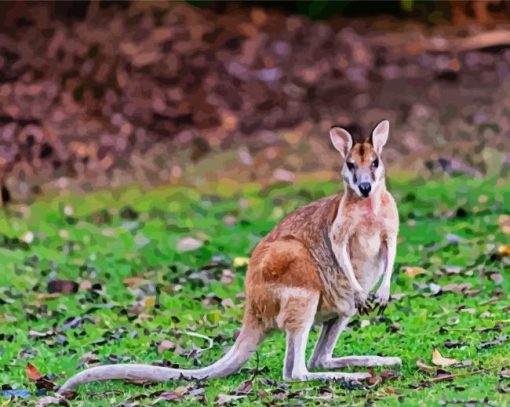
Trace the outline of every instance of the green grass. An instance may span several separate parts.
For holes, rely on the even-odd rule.
[[[99,361],[147,362],[164,361],[186,367],[202,367],[216,360],[231,343],[242,316],[244,267],[234,268],[233,259],[247,257],[258,241],[290,210],[335,191],[339,185],[314,180],[292,185],[280,185],[261,191],[256,184],[233,187],[228,184],[207,185],[202,191],[181,187],[167,187],[147,192],[134,188],[114,192],[106,191],[84,196],[68,195],[40,201],[29,206],[16,206],[0,216],[0,253],[2,264],[0,283],[0,384],[36,392],[34,384],[28,381],[24,369],[29,361],[44,374],[53,374],[58,385],[82,368],[77,363],[86,352],[96,351]],[[204,387],[207,404],[213,404],[218,394],[233,394],[243,382],[253,377],[258,358],[259,371],[253,382],[253,390],[233,403],[241,405],[283,404],[426,405],[473,401],[500,406],[510,404],[508,395],[497,389],[508,385],[508,379],[500,379],[501,370],[510,366],[510,341],[480,349],[479,344],[509,333],[510,260],[497,256],[497,246],[510,243],[500,224],[510,199],[510,183],[504,181],[447,178],[422,183],[409,180],[393,181],[390,186],[400,207],[401,231],[392,293],[407,294],[388,306],[384,318],[373,315],[355,318],[337,344],[336,355],[377,354],[401,356],[404,362],[399,377],[369,388],[349,390],[339,383],[310,382],[282,385],[283,335],[277,332],[268,338],[242,372],[231,377],[198,384],[181,381],[148,387],[118,382],[83,386],[72,405],[97,406],[118,405],[129,400],[140,405],[154,405],[157,391]],[[443,356],[472,362],[471,366],[445,368],[451,373],[460,375],[452,380],[429,383],[438,374],[417,369],[417,359],[431,366],[432,349],[438,348]],[[47,294],[47,282],[54,279],[99,283],[96,289],[50,298]],[[427,284],[471,283],[468,294],[449,292],[431,296]],[[193,237],[205,242],[199,249],[179,254],[175,246],[183,237]],[[214,347],[197,355],[185,356],[194,348],[207,348],[207,341],[187,334],[194,331],[212,338]],[[128,289],[123,280],[140,275],[148,281],[135,291]],[[176,343],[178,350],[158,353],[157,346],[164,338]],[[428,271],[412,279],[404,272],[406,266],[421,266]],[[181,402],[186,405],[200,405],[200,396],[186,393]],[[225,269],[232,269],[236,276],[230,285],[220,281]],[[18,404],[35,404],[37,397],[14,400]],[[56,334],[45,338],[36,338],[31,330]],[[446,348],[446,340],[462,342],[460,347]],[[82,318],[81,323],[64,325],[72,317]],[[131,309],[134,303],[145,300],[145,308]],[[461,238],[459,243],[450,243],[448,234]],[[503,278],[497,284],[490,276],[496,272]],[[317,335],[316,329],[311,333],[310,350]],[[458,265],[457,274],[446,273]]]

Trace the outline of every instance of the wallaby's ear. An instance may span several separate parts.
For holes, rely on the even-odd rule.
[[[385,145],[388,139],[389,135],[389,120],[383,120],[374,129],[370,138],[370,141],[378,155],[380,154],[384,145]]]
[[[336,150],[340,152],[343,158],[345,158],[353,145],[353,138],[351,134],[347,131],[341,127],[333,126],[330,130],[330,136],[332,143]]]

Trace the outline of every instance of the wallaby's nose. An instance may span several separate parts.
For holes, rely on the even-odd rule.
[[[363,182],[359,184],[359,189],[361,193],[364,197],[368,197],[369,194],[371,190],[371,183],[367,182]]]

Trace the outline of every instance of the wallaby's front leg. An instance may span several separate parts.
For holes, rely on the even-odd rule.
[[[351,366],[365,366],[369,367],[376,366],[383,366],[402,365],[401,359],[397,357],[364,356],[333,357],[332,354],[339,335],[344,330],[347,325],[349,318],[345,316],[340,316],[332,320],[327,321],[322,325],[321,333],[308,364],[308,368],[339,368]]]
[[[386,250],[383,251],[386,257],[384,263],[384,270],[381,284],[376,292],[373,297],[376,305],[379,306],[379,314],[382,314],[388,303],[390,295],[390,291],[391,279],[393,271],[396,254],[397,239],[395,235],[390,235],[386,240]]]
[[[370,306],[367,300],[367,293],[359,283],[355,275],[349,254],[347,239],[343,238],[336,247],[335,254],[340,267],[343,271],[354,293],[354,298],[355,306],[359,313],[362,314],[371,310]]]

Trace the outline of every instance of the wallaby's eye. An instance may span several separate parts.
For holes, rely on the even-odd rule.
[[[372,167],[374,168],[378,168],[379,164],[379,160],[377,159],[375,159],[372,163]]]
[[[346,162],[346,164],[349,170],[352,171],[354,170],[355,166],[355,164],[351,162]]]

